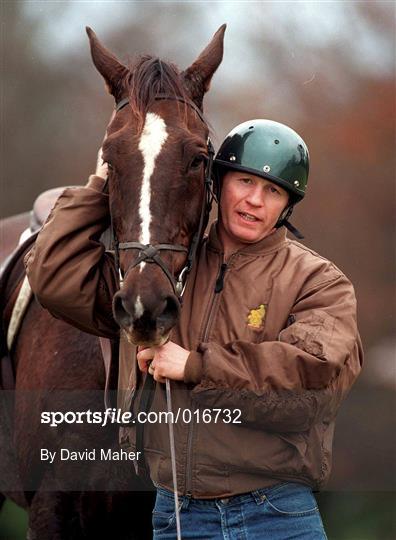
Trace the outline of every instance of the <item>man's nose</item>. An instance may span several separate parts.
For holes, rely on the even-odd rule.
[[[259,206],[263,205],[264,201],[264,191],[261,186],[254,186],[250,191],[247,200],[251,205],[255,206]]]

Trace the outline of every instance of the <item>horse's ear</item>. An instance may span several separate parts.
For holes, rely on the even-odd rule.
[[[192,65],[183,72],[184,81],[191,96],[198,106],[201,107],[204,94],[209,90],[211,80],[214,73],[217,69],[221,62],[223,57],[223,49],[224,35],[226,28],[226,24],[223,24],[214,35],[211,41]]]
[[[104,79],[108,90],[114,97],[117,100],[121,99],[122,83],[128,73],[128,68],[121,63],[119,61],[114,55],[103,46],[92,29],[86,26],[86,31],[89,37],[92,59],[95,66]]]

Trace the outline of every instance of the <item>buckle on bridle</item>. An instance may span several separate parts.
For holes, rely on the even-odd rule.
[[[183,296],[187,283],[187,279],[184,278],[185,274],[189,272],[190,268],[188,263],[181,271],[176,282],[175,289],[180,298]]]

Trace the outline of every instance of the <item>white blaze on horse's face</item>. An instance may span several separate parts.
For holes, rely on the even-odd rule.
[[[138,319],[142,316],[144,312],[144,308],[139,294],[136,299],[135,306],[135,315],[136,319]]]
[[[141,233],[138,241],[143,245],[150,244],[150,232],[151,214],[150,210],[151,190],[150,179],[154,171],[156,159],[160,153],[163,146],[168,136],[166,129],[166,125],[163,119],[155,113],[147,113],[144,126],[139,144],[139,150],[142,152],[144,163],[143,177],[139,207],[139,213],[141,221]],[[140,272],[145,265],[144,261],[140,266]]]

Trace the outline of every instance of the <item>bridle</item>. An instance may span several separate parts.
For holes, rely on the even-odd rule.
[[[121,286],[128,272],[143,262],[157,264],[165,274],[172,286],[174,292],[180,303],[185,289],[187,277],[193,265],[196,255],[198,247],[201,241],[210,211],[213,198],[212,181],[212,167],[214,155],[214,148],[208,136],[207,143],[208,156],[206,162],[204,178],[204,190],[205,190],[198,228],[193,236],[189,250],[186,246],[178,244],[142,244],[135,241],[119,242],[114,229],[113,222],[111,225],[116,270],[119,277]],[[188,253],[186,263],[176,279],[175,278],[161,257],[160,252],[165,251],[184,252]],[[202,112],[192,101],[182,97],[164,94],[159,94],[155,96],[154,100],[175,100],[184,103],[194,110],[202,122],[206,125]],[[126,251],[129,250],[139,250],[138,258],[128,268],[124,274],[122,274],[120,263],[120,251]],[[124,98],[116,104],[115,112],[119,111],[129,104],[129,98]]]

